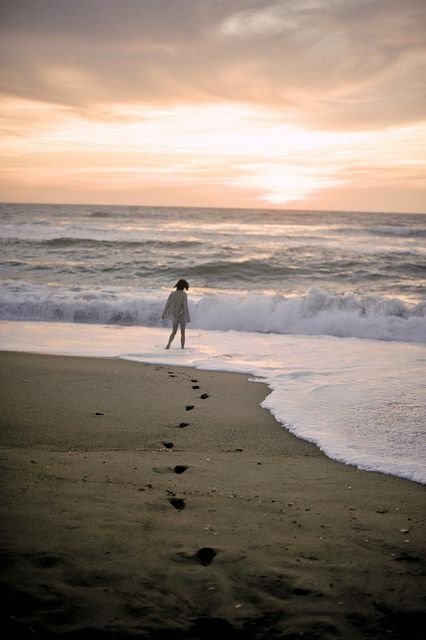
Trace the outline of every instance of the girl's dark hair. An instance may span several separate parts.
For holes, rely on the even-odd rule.
[[[182,290],[186,289],[187,290],[189,289],[189,285],[187,281],[183,279],[180,279],[176,284],[174,287],[175,288],[178,290]]]

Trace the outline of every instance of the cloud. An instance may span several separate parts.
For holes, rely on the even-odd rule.
[[[313,207],[352,208],[402,210],[423,210],[424,200],[421,183],[426,125],[423,79],[426,63],[424,0],[264,0],[62,0],[2,0],[0,7],[1,102],[2,112],[3,199],[96,202],[104,197],[111,203],[183,204],[225,206],[285,205]]]
[[[1,22],[3,75],[0,87],[5,94],[61,104],[88,110],[114,104],[134,102],[149,105],[165,105],[235,101],[275,108],[282,118],[321,127],[364,127],[416,121],[423,117],[424,98],[419,79],[426,63],[424,2],[418,0],[332,0],[119,0],[38,0],[34,2],[3,0]]]
[[[221,26],[220,30],[223,35],[233,37],[246,38],[270,35],[280,34],[294,31],[298,26],[297,22],[292,18],[284,4],[277,4],[269,6],[265,6],[257,10],[244,10],[233,15],[226,19]]]

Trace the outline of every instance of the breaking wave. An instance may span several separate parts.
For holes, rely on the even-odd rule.
[[[426,303],[409,304],[397,298],[388,298],[376,296],[360,296],[353,293],[332,293],[315,287],[305,295],[292,297],[258,294],[247,295],[227,294],[207,294],[190,297],[191,329],[226,330],[283,334],[322,335],[426,343]],[[21,320],[54,321],[97,324],[151,326],[162,326],[161,313],[167,293],[160,290],[138,291],[116,287],[109,289],[66,288],[62,286],[54,286],[14,282],[3,284],[0,297],[0,320]]]

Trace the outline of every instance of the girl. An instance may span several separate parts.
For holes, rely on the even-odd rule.
[[[162,316],[163,319],[168,319],[172,320],[172,331],[166,349],[169,349],[172,342],[176,334],[179,325],[180,325],[181,335],[181,347],[183,350],[185,343],[185,327],[187,322],[190,322],[190,318],[188,308],[187,295],[184,289],[188,290],[189,286],[187,281],[183,279],[180,279],[175,286],[176,291],[172,292],[167,299]]]

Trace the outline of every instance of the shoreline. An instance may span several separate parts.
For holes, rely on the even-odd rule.
[[[183,351],[177,348],[167,351],[163,348],[169,336],[167,328],[106,326],[69,323],[5,322],[0,322],[0,350],[88,357],[111,357],[136,362],[165,365],[194,367],[200,370],[242,373],[267,384],[271,392],[262,404],[284,427],[300,438],[313,443],[332,459],[367,470],[377,471],[426,484],[426,470],[424,464],[426,445],[418,436],[418,430],[426,411],[425,397],[420,382],[424,373],[425,345],[419,345],[322,336],[259,334],[190,330],[190,347]],[[371,378],[376,379],[373,387],[368,383]],[[342,391],[333,394],[333,389]]]
[[[310,638],[392,638],[418,638],[415,628],[425,622],[425,598],[420,589],[425,570],[424,486],[410,480],[364,470],[331,460],[314,445],[291,434],[259,405],[269,390],[263,384],[247,382],[248,375],[165,365],[145,364],[115,359],[0,352],[3,399],[1,448],[3,532],[2,536],[3,582],[8,614],[2,625],[14,632],[75,635],[96,631],[108,637],[174,638],[209,638],[222,632],[236,638],[295,637],[301,633]]]

